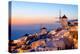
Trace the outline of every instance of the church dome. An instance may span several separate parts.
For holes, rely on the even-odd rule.
[[[48,28],[42,27],[41,30],[43,29],[47,29]]]

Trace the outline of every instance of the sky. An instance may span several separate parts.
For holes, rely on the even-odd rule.
[[[68,5],[63,4],[59,4],[49,3],[42,3],[28,2],[17,1],[13,1],[12,3],[11,10],[11,15],[12,13],[11,18],[11,23],[14,25],[27,25],[34,24],[38,24],[49,23],[47,24],[52,23],[53,23],[58,20],[59,20],[58,16],[59,18],[59,13],[61,10],[61,16],[65,15],[64,14],[69,18],[67,19],[71,19],[78,18],[77,14],[78,16],[78,6],[76,5],[72,5],[66,4]]]

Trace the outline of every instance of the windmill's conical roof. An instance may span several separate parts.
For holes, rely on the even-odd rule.
[[[67,20],[67,16],[65,15],[63,16],[62,17],[62,18],[66,18]]]

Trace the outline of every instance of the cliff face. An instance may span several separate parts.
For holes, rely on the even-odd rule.
[[[30,34],[26,35],[28,34],[26,34],[22,37],[16,40],[14,40],[9,43],[10,44],[9,48],[10,46],[10,51],[12,52],[16,51],[14,52],[22,52],[20,51],[25,52],[29,51],[27,52],[39,51],[46,51],[50,50],[48,51],[53,50],[60,50],[73,49],[77,49],[78,47],[78,25],[75,25],[75,22],[73,25],[69,25],[68,28],[69,29],[60,28],[53,30],[52,30],[48,32],[47,29],[43,28],[45,29],[41,29],[40,33]]]

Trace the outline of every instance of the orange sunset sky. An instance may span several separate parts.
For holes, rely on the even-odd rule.
[[[40,24],[49,23],[47,24],[52,23],[53,23],[58,20],[59,20],[58,16],[59,18],[59,12],[61,9],[61,16],[63,16],[65,14],[68,18],[69,19],[77,18],[78,13],[77,9],[78,9],[76,5],[67,5],[63,4],[65,5],[61,4],[53,4],[43,3],[39,3],[25,2],[20,2],[14,1],[12,2],[11,11],[11,15],[12,13],[11,18],[11,24],[16,25],[23,25],[27,24],[25,25],[34,24]]]

